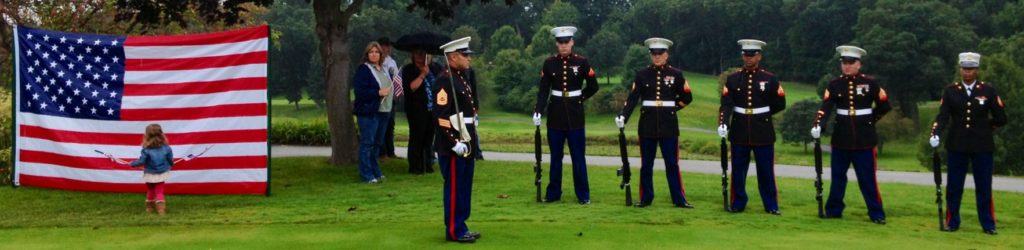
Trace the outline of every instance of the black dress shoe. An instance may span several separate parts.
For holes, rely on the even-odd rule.
[[[547,203],[552,203],[560,201],[560,199],[545,199],[544,202]]]
[[[451,241],[455,241],[461,243],[473,243],[475,242],[477,238],[475,238],[467,234],[466,234],[454,240],[448,240]]]
[[[649,203],[639,202],[635,204],[634,207],[640,208],[644,208],[650,206],[651,204]]]
[[[880,218],[878,219],[872,219],[872,222],[876,224],[883,225],[887,224],[886,223],[886,220],[884,218]]]
[[[842,216],[841,214],[837,215],[826,214],[821,218],[828,219],[838,219],[842,218]]]
[[[483,236],[478,232],[474,232],[470,231],[466,233],[466,235],[472,237],[476,239],[479,239]]]
[[[942,230],[942,231],[949,232],[955,232],[959,230],[959,228],[944,227]]]
[[[695,207],[693,206],[689,203],[684,203],[682,204],[677,204],[676,207],[685,208],[690,209]]]
[[[778,210],[767,210],[769,211],[765,211],[770,214],[779,216],[783,214]]]
[[[591,203],[591,201],[589,200],[584,200],[577,202],[581,205],[590,205]]]
[[[998,235],[998,233],[996,229],[986,229],[985,231],[984,229],[984,233],[992,235]]]

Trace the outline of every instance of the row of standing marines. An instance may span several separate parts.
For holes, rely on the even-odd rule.
[[[871,222],[885,224],[886,218],[876,176],[876,124],[891,108],[885,91],[875,79],[860,72],[861,59],[868,52],[855,46],[838,46],[842,75],[829,82],[810,132],[817,140],[826,125],[832,125],[831,186],[823,218],[841,218],[845,207],[844,198],[847,182],[847,171],[852,163]],[[737,213],[746,210],[748,197],[744,187],[752,155],[757,173],[759,192],[766,214],[781,215],[774,170],[774,144],[776,139],[772,116],[786,108],[785,92],[777,77],[760,65],[766,43],[758,40],[738,40],[744,64],[743,68],[729,75],[721,93],[717,133],[731,143],[732,179],[726,201],[726,211]],[[956,231],[960,225],[959,207],[968,165],[972,167],[975,180],[979,221],[985,233],[996,234],[994,204],[992,198],[993,130],[1007,122],[1003,102],[992,85],[976,80],[981,55],[967,52],[959,55],[960,72],[963,79],[945,87],[929,141],[934,148],[940,145],[940,134],[947,130],[948,169],[947,204],[943,231]],[[440,71],[433,87],[433,116],[437,126],[436,134],[437,157],[444,180],[445,239],[460,242],[475,242],[482,234],[468,230],[465,221],[469,218],[474,167],[479,139],[476,132],[478,104],[475,89],[475,78],[467,78],[472,52],[469,48],[469,36],[441,45],[448,68]],[[547,133],[550,150],[550,173],[543,202],[556,202],[562,199],[562,160],[567,142],[572,164],[574,193],[579,204],[587,205],[591,203],[585,155],[586,140],[584,102],[598,91],[595,71],[584,56],[573,53],[575,27],[565,26],[551,29],[559,51],[544,61],[533,119],[534,126],[542,125],[542,116],[547,115]],[[691,89],[681,70],[668,64],[668,51],[673,42],[663,38],[651,38],[643,42],[649,47],[652,64],[637,71],[629,89],[628,99],[614,122],[621,130],[639,105],[638,134],[642,161],[638,207],[651,206],[654,196],[652,176],[656,151],[661,148],[670,194],[674,207],[693,208],[687,199],[679,164],[679,131],[677,114],[693,101]],[[828,122],[834,112],[835,120]]]

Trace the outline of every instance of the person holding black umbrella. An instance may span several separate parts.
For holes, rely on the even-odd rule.
[[[394,44],[395,49],[410,52],[413,60],[402,68],[400,76],[404,79],[403,88],[409,91],[405,96],[405,110],[407,117],[410,131],[408,149],[409,172],[415,174],[433,173],[434,134],[436,126],[432,120],[432,112],[435,107],[434,101],[437,93],[433,89],[437,84],[437,79],[442,68],[440,64],[432,62],[431,55],[440,55],[444,53],[439,47],[451,41],[450,37],[429,32],[421,32],[402,36]]]
[[[432,115],[434,94],[431,90],[436,83],[438,73],[441,69],[440,65],[431,61],[431,55],[421,49],[416,49],[412,54],[412,61],[401,69],[401,77],[408,80],[403,82],[403,86],[406,91],[405,98],[405,110],[409,127],[408,160],[410,173],[417,174],[431,173],[434,171],[431,162],[431,157],[434,134],[434,126],[432,122]]]

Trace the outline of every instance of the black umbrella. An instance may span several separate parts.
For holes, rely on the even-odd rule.
[[[399,50],[410,52],[417,50],[422,50],[429,54],[438,55],[443,54],[443,51],[439,47],[451,41],[450,37],[430,32],[421,32],[419,33],[409,34],[401,37],[395,42],[394,47]]]

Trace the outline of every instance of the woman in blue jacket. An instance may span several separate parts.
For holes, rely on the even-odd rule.
[[[380,151],[393,103],[392,82],[388,74],[383,71],[381,47],[377,42],[370,42],[364,50],[362,63],[358,68],[353,81],[355,93],[354,112],[356,116],[360,131],[359,162],[359,172],[363,181],[372,184],[380,182],[384,177],[381,172],[377,159]]]

